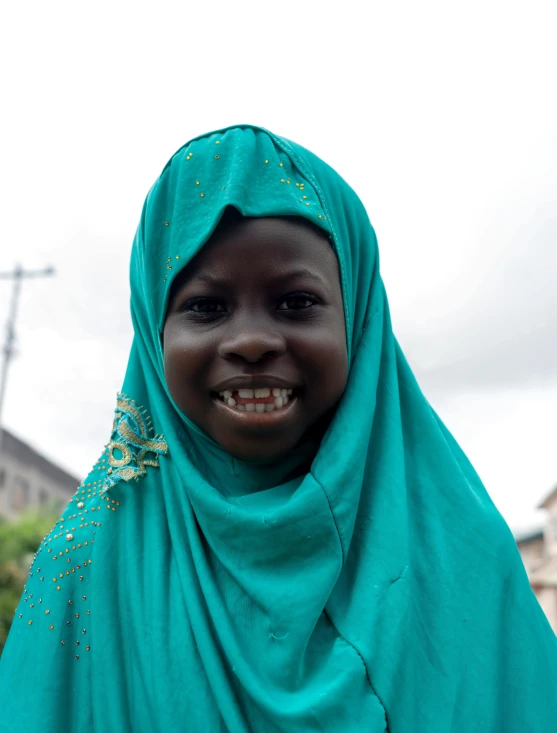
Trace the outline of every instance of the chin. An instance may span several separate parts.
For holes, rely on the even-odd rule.
[[[280,459],[287,455],[295,446],[297,442],[279,445],[266,445],[257,440],[249,441],[242,441],[241,444],[235,441],[230,443],[219,441],[215,436],[215,439],[224,450],[230,455],[238,460],[257,463],[266,462],[272,462]]]

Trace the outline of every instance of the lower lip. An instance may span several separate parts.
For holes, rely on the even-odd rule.
[[[260,413],[253,411],[241,411],[234,407],[229,406],[218,398],[213,398],[218,407],[223,410],[227,417],[235,420],[238,426],[254,427],[261,428],[277,426],[281,426],[291,418],[298,404],[298,397],[294,396],[289,399],[288,404],[281,408],[277,408],[273,411]]]

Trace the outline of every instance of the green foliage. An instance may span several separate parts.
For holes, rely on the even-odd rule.
[[[57,518],[57,513],[52,505],[37,512],[27,512],[12,521],[0,516],[0,654],[1,654],[12,622],[15,610],[19,602],[34,554],[43,538],[52,528]]]

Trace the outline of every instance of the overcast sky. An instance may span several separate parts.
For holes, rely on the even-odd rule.
[[[172,153],[192,136],[226,125],[247,122],[264,126],[313,150],[337,169],[360,194],[378,233],[382,266],[397,335],[427,396],[471,459],[503,515],[514,530],[533,526],[543,517],[534,507],[557,482],[557,122],[555,12],[553,2],[353,2],[210,3],[52,2],[5,3],[0,21],[1,102],[0,169],[0,272],[20,263],[29,269],[53,264],[57,277],[25,283],[18,322],[18,354],[11,367],[4,416],[5,426],[81,478],[95,461],[109,435],[115,396],[123,378],[130,342],[128,263],[131,243],[147,191]],[[0,280],[0,321],[7,317],[9,283]]]

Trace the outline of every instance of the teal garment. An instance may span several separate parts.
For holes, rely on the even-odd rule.
[[[532,593],[512,535],[462,451],[425,399],[392,333],[387,300],[380,274],[375,234],[360,200],[339,175],[309,151],[257,127],[239,126],[194,138],[172,157],[148,195],[134,243],[131,264],[132,313],[135,337],[109,444],[36,554],[0,666],[0,731],[8,733],[164,733],[179,731],[190,733],[384,733],[554,733],[557,729],[557,640]],[[272,464],[246,464],[231,458],[178,411],[165,387],[161,333],[171,282],[206,242],[228,205],[248,216],[298,215],[309,219],[329,234],[340,264],[350,369],[346,392],[320,445],[305,441],[286,459]]]

